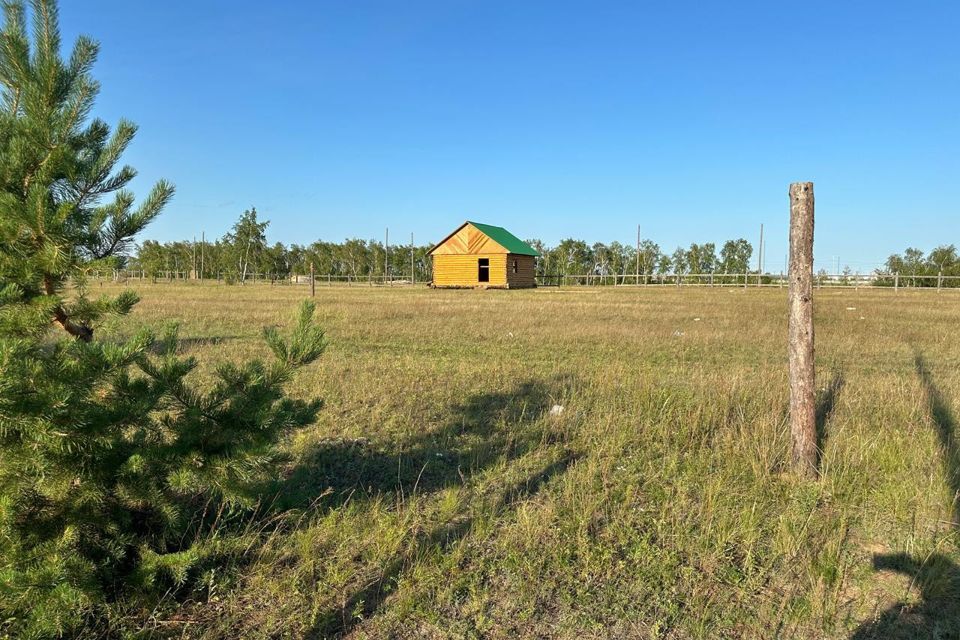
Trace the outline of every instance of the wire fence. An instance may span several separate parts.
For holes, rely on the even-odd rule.
[[[784,288],[789,285],[785,274],[728,273],[686,274],[668,273],[661,274],[536,274],[536,285],[547,287],[595,287],[604,286],[637,287],[750,287]],[[278,286],[311,285],[311,275],[249,273],[245,278],[225,273],[207,274],[205,278],[192,271],[166,271],[150,273],[138,270],[97,270],[86,273],[86,277],[95,281],[167,283],[248,284]],[[822,273],[814,275],[814,285],[818,288],[845,288],[878,287],[921,289],[960,289],[960,275],[911,275],[883,273],[861,274],[833,274]],[[317,274],[313,276],[313,286],[429,286],[429,280],[418,281],[406,275],[347,274]]]

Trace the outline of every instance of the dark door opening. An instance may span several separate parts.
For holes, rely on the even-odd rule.
[[[489,258],[478,258],[478,282],[489,282]]]

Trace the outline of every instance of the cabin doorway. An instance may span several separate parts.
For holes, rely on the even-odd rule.
[[[489,282],[489,258],[478,258],[478,282],[485,283]]]

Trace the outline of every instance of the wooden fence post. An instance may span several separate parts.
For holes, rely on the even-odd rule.
[[[314,264],[311,260],[310,265],[310,277],[311,297],[315,297],[315,277]]]
[[[814,335],[812,290],[814,223],[814,198],[813,183],[792,183],[789,188],[790,203],[789,260],[789,321],[788,325],[790,401],[790,425],[792,448],[792,458],[795,470],[804,477],[812,478],[816,477],[817,451],[815,407]]]
[[[895,292],[897,292],[899,288],[899,272],[895,273],[894,282],[894,286]]]

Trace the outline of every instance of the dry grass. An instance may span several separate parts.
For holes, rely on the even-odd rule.
[[[865,289],[816,292],[817,360],[824,429],[821,481],[799,484],[786,471],[786,292],[756,289],[460,291],[365,288],[320,288],[316,300],[331,343],[327,355],[296,381],[294,393],[323,396],[327,404],[317,425],[290,437],[291,464],[265,493],[286,525],[260,537],[253,560],[208,577],[206,589],[157,628],[206,637],[500,638],[717,637],[842,637],[958,631],[954,497],[960,482],[955,435],[960,387],[959,295]],[[285,323],[304,288],[142,285],[140,306],[115,329],[179,321],[184,348],[206,363],[264,355],[260,327]],[[916,603],[902,615],[891,605]]]

